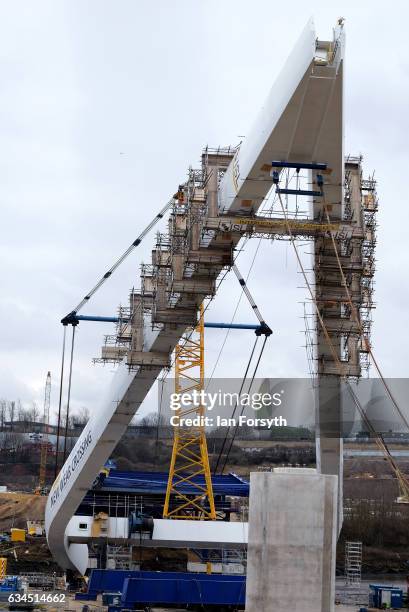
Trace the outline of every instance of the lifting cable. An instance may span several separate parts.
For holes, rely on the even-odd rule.
[[[72,375],[73,359],[75,339],[75,335],[76,327],[74,324],[72,327],[72,334],[71,347],[70,362],[68,384],[67,403],[66,407],[66,411],[65,432],[64,437],[63,458],[62,465],[64,464],[66,459],[67,445],[67,441],[69,421],[70,402],[71,392]]]
[[[160,420],[162,413],[163,384],[173,367],[176,359],[176,355],[174,351],[169,368],[167,368],[162,377],[157,382],[162,385],[161,388],[158,413],[158,419],[156,427],[156,433],[155,452],[157,457],[158,449]],[[212,379],[228,336],[230,332],[230,328],[227,331],[211,374],[208,380]],[[181,347],[183,348],[190,339],[194,332],[194,326],[189,333],[188,331],[182,339],[182,343]],[[230,271],[230,268],[227,268],[217,284],[216,293]],[[261,241],[260,241],[253,259],[247,278],[248,279],[254,263]],[[241,298],[242,294],[240,294],[237,305],[230,323],[233,323]],[[211,303],[210,299],[207,304],[204,306],[203,315],[205,314]],[[241,249],[240,252],[236,255],[235,260],[238,258],[242,251]],[[246,237],[245,244],[250,240]]]
[[[169,208],[173,205],[174,197],[172,197],[161,210],[135,240],[100,279],[97,283],[71,312],[61,320],[65,328],[69,324],[73,324],[73,329],[68,389],[67,410],[67,416],[65,426],[65,433],[63,459],[63,464],[66,457],[66,439],[68,430],[69,408],[71,390],[72,368],[75,333],[75,317],[78,313],[113,273],[142,241],[149,232],[163,217]],[[235,264],[232,265],[233,269],[258,319],[266,337],[272,333],[270,328],[263,319],[258,308],[251,295],[244,280]],[[64,329],[60,389],[60,394],[57,433],[57,449],[55,465],[55,478],[58,470],[58,449],[59,443],[62,393],[65,350],[65,329]]]
[[[256,336],[254,344],[252,348],[249,360],[247,364],[245,372],[243,377],[238,395],[239,398],[241,394],[247,377],[247,376],[259,338],[260,337]],[[227,442],[228,435],[230,430],[230,426],[228,426],[223,442],[221,449],[219,452],[216,464],[214,470],[214,475],[216,475],[223,452]],[[234,408],[232,414],[231,418],[234,418],[238,404],[238,400],[237,400]]]
[[[223,465],[219,474],[223,474],[231,451],[233,446],[234,441],[238,431],[240,421],[236,422],[235,428],[233,434],[230,440],[230,444],[224,459]],[[249,394],[251,390],[260,362],[264,351],[268,336],[266,335],[264,339],[262,347],[254,370],[247,392]],[[240,417],[242,417],[244,413],[246,406],[242,406],[241,412],[240,413]],[[235,407],[237,407],[237,402]],[[241,391],[239,395],[240,397]],[[225,439],[227,439],[227,435]]]
[[[163,387],[163,383],[168,376],[175,362],[175,353],[174,353],[171,360],[170,366],[166,370],[163,376],[157,381],[162,384],[158,414],[158,419],[156,435],[156,445],[158,444],[159,428],[159,422],[162,412]],[[230,332],[228,328],[223,342],[211,374],[209,378],[210,380],[212,379],[228,336]],[[230,271],[230,268],[227,268],[217,284],[216,293]],[[184,343],[182,343],[182,349],[189,340],[194,332],[194,328],[192,328],[190,332],[184,337]],[[248,281],[261,241],[260,241],[252,261],[247,277]],[[231,320],[232,324],[241,299],[241,293],[236,307]],[[210,299],[204,308],[203,314],[205,314],[211,303]],[[242,251],[242,248],[239,253],[236,255],[235,260],[238,258]],[[245,238],[245,244],[248,242],[249,238]]]
[[[242,383],[239,394],[240,395],[242,391],[251,363],[258,340],[259,336],[264,335],[265,338],[252,380],[253,380],[257,371],[266,342],[267,338],[272,334],[272,330],[265,322],[247,286],[246,282],[239,271],[236,264],[233,263],[232,268],[248,300],[260,323],[260,328],[256,333],[256,339],[250,357]],[[228,427],[227,433],[217,460],[214,472],[216,474],[219,464],[222,455],[227,441],[227,436],[231,427]],[[230,330],[228,330],[224,340],[214,367],[211,374],[210,380],[213,376],[228,336]],[[259,245],[254,256],[247,278],[249,278],[261,241],[260,239]],[[159,408],[159,418],[161,414],[161,410],[163,391],[162,386]],[[158,417],[156,436],[156,449],[158,443],[159,421]],[[239,305],[241,297],[240,296],[235,310],[233,314],[232,322],[233,321]],[[226,271],[219,283],[217,289],[226,276],[229,270]],[[204,314],[210,305],[210,300],[204,309]],[[184,342],[188,341],[193,332],[193,328],[191,332]],[[232,415],[233,419],[237,406],[237,402]],[[232,444],[227,452],[229,456]],[[162,378],[162,384],[167,375]],[[173,358],[171,365],[173,365],[175,358]],[[227,458],[222,469],[223,470],[226,464]]]
[[[384,454],[397,478],[400,484],[403,484],[409,492],[409,482],[405,475],[400,470],[389,450],[383,436],[376,431],[364,410],[358,398],[353,390],[347,377],[341,361],[336,351],[319,309],[317,301],[300,258],[285,208],[281,196],[280,192],[277,192],[286,223],[287,232],[290,238],[300,268],[309,292],[319,321],[336,364],[340,372],[340,376],[344,379],[349,392],[363,420],[373,435],[374,433],[375,442]]]
[[[207,386],[209,385],[211,380],[212,380],[217,367],[229,336],[231,331],[230,327],[226,332],[221,346],[215,362],[210,375],[207,379]],[[254,255],[248,272],[246,278],[246,282],[248,282],[251,273],[261,244],[261,238],[258,244]],[[231,325],[236,317],[243,293],[243,292],[241,292],[232,316],[230,322]],[[228,269],[222,279],[223,280],[225,276],[229,271]],[[220,282],[217,288],[218,289],[221,283]]]
[[[361,336],[364,340],[366,349],[367,349],[371,357],[376,370],[380,378],[388,396],[408,430],[409,430],[409,422],[402,412],[385,379],[382,373],[375,357],[373,353],[369,339],[365,333],[360,319],[358,313],[356,306],[353,302],[342,265],[340,260],[333,230],[329,227],[332,242],[343,285],[345,289],[349,305],[350,305],[353,316],[359,328]],[[327,204],[324,197],[324,210],[328,224],[331,225]]]
[[[156,436],[156,444],[158,444],[159,429],[159,421],[162,414],[163,385],[164,382],[168,376],[172,369],[175,363],[176,359],[176,353],[174,350],[172,356],[169,366],[166,369],[162,377],[158,379],[158,383],[162,383],[160,398],[159,402],[158,417]],[[182,350],[186,345],[191,338],[195,330],[195,325],[180,339]],[[227,269],[218,283],[217,287],[216,292],[226,277],[230,269]],[[204,307],[203,311],[203,315],[205,314],[211,303],[210,299]]]
[[[174,200],[173,196],[161,210],[145,228],[134,241],[126,250],[115,262],[111,267],[101,278],[97,283],[86,295],[80,302],[67,316],[62,319],[62,323],[65,325],[72,323],[72,317],[76,315],[106,281],[113,273],[133,251],[141,243],[144,238],[150,231],[163,217],[167,211],[173,204]]]
[[[54,469],[54,480],[56,480],[58,473],[58,457],[59,449],[60,427],[61,418],[62,400],[63,383],[64,373],[65,351],[66,335],[67,326],[63,326],[63,330],[62,357],[61,361],[60,382],[59,395],[58,416],[57,425],[56,448],[55,460]]]
[[[63,463],[65,462],[67,447],[67,439],[72,373],[72,368],[74,347],[75,331],[75,327],[78,322],[75,317],[83,307],[93,296],[106,281],[142,241],[154,226],[162,219],[165,214],[174,203],[174,197],[172,197],[132,243],[80,302],[70,313],[63,318],[61,322],[64,327],[60,380],[59,401],[57,430],[56,449],[56,453],[54,469],[54,479],[57,478],[59,465],[59,446],[61,429],[62,396],[64,377],[66,330],[67,325],[71,324],[73,327],[70,362],[67,407],[67,414],[65,426],[65,434],[63,456]]]
[[[239,396],[240,397],[244,386],[251,363],[257,344],[259,335],[264,334],[265,336],[261,351],[254,371],[248,392],[249,393],[260,363],[267,339],[272,333],[271,329],[265,322],[247,286],[246,282],[238,269],[237,265],[234,263],[232,268],[249,302],[259,321],[260,325],[263,329],[256,338],[244,376],[240,387]],[[228,426],[223,442],[214,470],[214,475],[216,473],[227,442],[230,429],[230,426]],[[235,437],[237,433],[238,425],[236,425],[220,474],[222,475],[232,448]],[[226,340],[227,340],[227,334],[220,350],[218,359],[212,373],[213,374]],[[250,270],[247,276],[248,279],[258,251],[257,247]],[[233,419],[235,415],[238,406],[238,402],[236,402],[231,418]],[[240,301],[240,297],[237,306],[234,312],[233,319],[235,315]],[[240,416],[242,416],[244,411],[243,406]],[[261,240],[258,245],[260,246]]]

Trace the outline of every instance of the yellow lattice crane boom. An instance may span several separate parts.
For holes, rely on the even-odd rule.
[[[39,483],[35,493],[40,495],[45,493],[46,477],[47,459],[49,440],[48,434],[49,432],[50,405],[51,383],[51,373],[48,371],[45,386],[43,420],[44,426],[43,435],[41,443],[40,457]]]
[[[199,423],[194,426],[175,426],[173,446],[163,517],[177,519],[216,520],[216,516],[204,421],[204,405],[196,405],[192,402],[189,406],[179,407],[175,414],[181,424],[185,418],[193,418]],[[204,388],[204,309],[201,305],[198,327],[187,332],[175,349],[175,394],[190,393],[196,390],[200,393]],[[185,492],[188,487],[189,493]]]
[[[4,579],[6,575],[7,571],[7,557],[0,557],[0,581]]]

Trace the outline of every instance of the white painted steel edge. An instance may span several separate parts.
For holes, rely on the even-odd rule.
[[[100,411],[96,412],[87,424],[60,472],[48,496],[45,514],[45,528],[49,547],[55,559],[62,567],[82,571],[87,562],[84,548],[78,549],[78,545],[69,545],[65,536],[65,530],[71,518],[102,467],[125,432],[128,425],[143,401],[161,369],[155,368],[142,372],[140,368],[135,371],[129,371],[126,363],[122,361],[115,374],[107,398]],[[171,331],[160,331],[152,332],[149,328],[145,328],[145,349],[171,353],[185,328],[179,326]]]
[[[200,544],[200,546],[209,545],[215,548],[223,548],[229,546],[238,547],[247,545],[248,529],[248,522],[205,521],[153,519],[153,531],[151,541],[159,546],[169,546],[182,547],[186,545]],[[68,541],[81,539],[85,542],[92,538],[92,517],[75,515],[70,520],[66,530]],[[118,540],[128,539],[128,519],[123,517],[109,517],[108,522],[108,529],[106,537]],[[143,545],[150,545],[150,541],[143,540]],[[79,524],[88,526],[80,529]]]
[[[304,76],[309,70],[315,54],[316,33],[313,20],[309,20],[277,78],[248,135],[241,144],[240,148],[221,181],[219,199],[219,211],[225,211],[231,207],[240,209],[239,203],[241,188],[245,180],[251,173],[267,142],[301,82]],[[265,196],[271,186],[266,185]]]

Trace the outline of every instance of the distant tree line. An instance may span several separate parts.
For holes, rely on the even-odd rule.
[[[306,427],[293,427],[289,426],[268,428],[254,427],[243,425],[236,430],[235,435],[235,440],[264,440],[315,441],[314,433]],[[128,428],[128,435],[135,436],[155,437],[161,439],[173,438],[173,427],[171,426],[167,417],[156,412],[152,412],[141,419],[133,421]],[[214,428],[207,431],[207,435],[208,439],[220,438],[223,439],[226,434],[226,428]],[[230,428],[230,436],[235,428]]]
[[[28,407],[24,406],[20,400],[12,400],[0,399],[0,431],[17,431],[22,433],[26,433],[34,431],[43,431],[44,427],[44,417],[43,408],[39,408],[38,404],[34,400]],[[82,429],[89,419],[90,414],[88,408],[83,407],[74,411],[70,409],[70,414],[68,420],[68,429],[69,431]],[[67,410],[65,406],[61,412],[61,426],[65,428],[67,416]],[[50,434],[57,424],[58,413],[54,413],[53,418],[54,424],[50,424]]]

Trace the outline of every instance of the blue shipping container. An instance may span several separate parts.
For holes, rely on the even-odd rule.
[[[402,609],[403,603],[403,591],[401,588],[392,586],[371,584],[370,587],[371,592],[370,595],[370,605],[381,610],[382,606],[386,604],[390,609]]]
[[[244,606],[245,600],[245,577],[230,575],[210,575],[202,574],[161,572],[151,577],[129,578],[125,579],[121,605],[125,608],[132,607],[136,604],[163,605],[184,605],[188,604],[203,605],[225,605]]]
[[[98,594],[122,592],[121,604],[118,606],[112,603],[109,607],[112,611],[126,607],[133,607],[133,604],[144,603],[184,604],[189,603],[225,605],[231,604],[244,606],[246,577],[241,575],[212,575],[191,573],[134,571],[124,570],[92,570],[88,586],[88,593],[76,593],[76,599],[86,601],[95,600]]]

